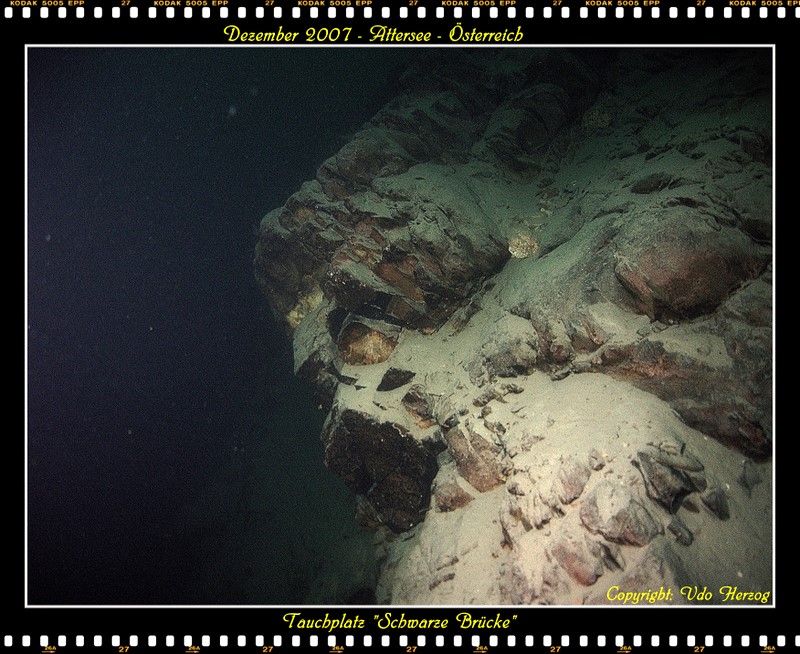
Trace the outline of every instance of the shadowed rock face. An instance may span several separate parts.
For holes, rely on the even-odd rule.
[[[388,422],[380,423],[368,415],[352,410],[332,411],[321,436],[325,447],[325,464],[346,483],[353,492],[365,496],[372,504],[380,520],[395,532],[405,531],[423,519],[429,505],[432,482],[437,470],[436,461],[437,446],[418,442],[401,427]]]
[[[771,72],[767,54],[732,50],[616,51],[601,76],[568,50],[480,50],[438,52],[411,65],[394,98],[300,190],[262,220],[255,261],[256,278],[275,313],[286,321],[294,346],[296,372],[318,385],[320,405],[330,412],[323,432],[327,466],[359,496],[361,515],[378,531],[412,531],[402,547],[384,540],[385,569],[376,599],[388,603],[608,603],[597,583],[651,585],[728,581],[744,566],[758,583],[769,584],[772,380]],[[716,538],[765,553],[763,559],[720,557]]]

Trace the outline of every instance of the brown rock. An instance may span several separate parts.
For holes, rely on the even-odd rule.
[[[472,495],[459,485],[455,479],[450,478],[445,480],[441,483],[437,483],[434,490],[434,497],[437,509],[442,512],[449,512],[464,507],[474,499]]]
[[[396,338],[387,335],[360,322],[351,322],[342,332],[339,337],[338,344],[339,353],[345,362],[352,365],[372,365],[386,360],[392,352],[397,342]]]
[[[734,228],[713,229],[704,222],[700,222],[692,209],[680,205],[661,210],[661,217],[647,221],[647,228],[635,228],[623,238],[617,250],[615,272],[619,280],[635,297],[641,310],[652,319],[694,317],[713,311],[744,281],[758,276],[768,260],[746,235]]]
[[[580,518],[585,527],[592,533],[599,533],[612,542],[640,546],[645,545],[663,531],[644,507],[634,499],[630,491],[624,487],[604,481],[597,485],[583,503],[580,510]]]
[[[445,433],[445,438],[450,453],[455,461],[460,474],[480,492],[486,492],[502,484],[505,480],[498,460],[499,448],[486,440],[479,434],[475,432],[467,421],[464,427],[458,426],[448,429]]]
[[[426,392],[422,386],[417,384],[411,387],[402,399],[402,404],[406,410],[421,429],[427,429],[435,424],[435,420],[433,414],[434,399]]]
[[[570,534],[561,538],[552,546],[550,550],[554,558],[569,575],[573,579],[578,583],[584,586],[591,586],[603,573],[603,564],[596,554],[599,554],[599,548],[587,542],[585,538],[575,537]]]

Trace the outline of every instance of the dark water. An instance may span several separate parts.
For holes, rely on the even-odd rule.
[[[319,432],[322,416],[314,409],[311,390],[292,378],[290,344],[261,301],[252,274],[254,231],[263,213],[279,205],[385,102],[405,53],[393,50],[165,49],[32,48],[29,52],[28,373],[28,470],[29,602],[34,604],[299,603],[310,597],[330,604],[351,590],[337,578],[371,562],[360,553],[338,571],[328,544],[313,538],[320,528],[355,553],[365,552],[365,536],[354,526],[352,497],[323,467]]]

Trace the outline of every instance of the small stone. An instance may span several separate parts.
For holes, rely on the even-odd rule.
[[[451,479],[436,485],[434,492],[434,497],[437,510],[441,512],[450,512],[465,506],[473,500],[473,496],[460,486],[456,481]]]
[[[476,397],[472,402],[473,406],[480,408],[484,407],[493,400],[496,400],[504,402],[503,395],[495,386],[489,386]]]
[[[377,391],[384,392],[394,390],[410,382],[415,377],[416,373],[411,371],[390,367],[383,376],[377,388]]]
[[[701,495],[701,500],[711,513],[722,520],[727,520],[731,517],[726,493],[720,487],[712,487]]]
[[[593,447],[588,454],[588,464],[592,470],[598,471],[602,469],[605,465],[604,458],[600,452]]]
[[[663,464],[654,456],[647,452],[639,451],[637,455],[638,459],[631,462],[641,472],[648,497],[659,503],[669,512],[674,514],[688,495],[696,490],[695,486],[684,471]]]
[[[413,385],[402,399],[402,404],[420,428],[426,429],[434,425],[436,422],[433,415],[433,400],[425,391],[421,385]]]
[[[749,459],[745,459],[742,464],[742,471],[737,481],[747,492],[750,497],[752,494],[752,490],[758,483],[762,482],[762,478],[753,462]]]
[[[444,582],[452,580],[455,576],[455,572],[451,570],[442,570],[434,574],[429,584],[429,591],[434,589]]]
[[[683,522],[677,516],[673,516],[672,520],[668,527],[669,531],[675,536],[677,542],[682,545],[687,546],[691,545],[693,541],[693,534]]]

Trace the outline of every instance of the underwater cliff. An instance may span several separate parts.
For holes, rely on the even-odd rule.
[[[359,520],[372,530],[382,566],[375,599],[386,604],[600,604],[610,602],[609,587],[638,591],[667,586],[737,584],[742,590],[765,591],[772,586],[772,80],[769,49],[625,49],[603,51],[558,49],[434,50],[416,58],[401,79],[394,97],[280,207],[266,215],[260,225],[254,265],[257,283],[293,341],[295,374],[314,383],[327,418],[322,429],[326,465],[357,496]]]

